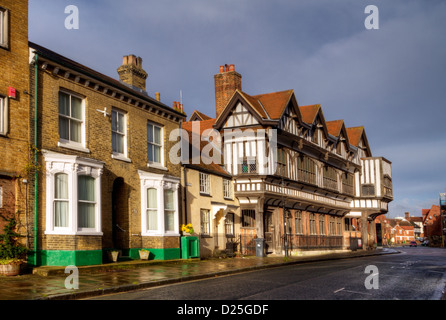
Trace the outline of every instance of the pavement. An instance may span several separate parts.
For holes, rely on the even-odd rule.
[[[98,296],[159,286],[226,275],[294,264],[337,259],[343,259],[376,255],[400,253],[397,249],[385,248],[379,248],[374,250],[360,250],[286,257],[269,255],[265,257],[245,256],[246,257],[176,260],[162,261],[154,260],[144,261],[140,260],[124,261],[93,266],[77,267],[77,270],[65,272],[65,267],[38,267],[28,271],[21,275],[12,277],[0,276],[0,300],[75,300]],[[78,281],[74,281],[76,275],[78,275]]]

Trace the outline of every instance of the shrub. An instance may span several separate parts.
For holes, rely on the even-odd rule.
[[[25,258],[28,251],[26,247],[19,243],[17,239],[20,235],[14,231],[16,226],[16,222],[15,218],[7,219],[3,218],[9,222],[5,226],[3,230],[3,234],[0,234],[0,260],[10,260],[14,261]]]

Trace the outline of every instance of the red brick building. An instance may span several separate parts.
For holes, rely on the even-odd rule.
[[[428,238],[430,246],[437,246],[441,245],[442,228],[441,224],[441,220],[440,207],[437,205],[432,205],[431,209],[422,209],[422,213],[424,230],[424,235]]]
[[[377,229],[377,235],[378,245],[408,244],[411,241],[415,241],[415,231],[416,225],[412,222],[405,218],[398,218],[392,219],[383,215],[376,218],[375,222]]]

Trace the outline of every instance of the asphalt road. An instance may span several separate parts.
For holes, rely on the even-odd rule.
[[[385,255],[339,260],[308,263],[249,272],[203,280],[99,297],[93,300],[183,300],[187,301],[212,300],[365,300],[440,300],[445,289],[446,279],[446,249],[421,247],[414,248],[403,247],[400,254]]]

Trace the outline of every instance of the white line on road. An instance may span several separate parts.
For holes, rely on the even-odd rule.
[[[372,294],[364,292],[360,292],[356,291],[347,290],[344,288],[340,288],[342,289],[339,289],[333,292],[335,293],[342,292],[340,291],[346,292],[358,294],[371,295],[372,295]]]

